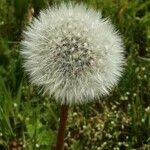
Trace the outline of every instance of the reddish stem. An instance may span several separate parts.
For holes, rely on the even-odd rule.
[[[66,105],[62,105],[61,108],[61,112],[60,121],[58,133],[57,138],[56,150],[64,150],[64,140],[65,130],[66,124],[68,113],[68,108],[70,108]]]

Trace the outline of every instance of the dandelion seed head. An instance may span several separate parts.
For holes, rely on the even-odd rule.
[[[62,4],[59,8],[50,8],[42,11],[37,19],[35,17],[33,21],[24,33],[24,38],[22,42],[22,49],[21,53],[24,59],[24,67],[29,74],[31,83],[39,87],[43,92],[43,94],[53,95],[57,101],[63,104],[68,104],[70,105],[79,103],[83,103],[87,101],[93,100],[109,93],[112,88],[116,85],[121,74],[124,62],[124,58],[123,54],[124,48],[120,36],[113,27],[108,19],[102,19],[100,14],[93,10],[89,9],[82,5],[77,5],[75,6]]]

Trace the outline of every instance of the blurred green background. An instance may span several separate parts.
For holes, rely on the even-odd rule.
[[[113,23],[121,33],[125,44],[127,65],[126,64],[124,74],[119,84],[114,90],[109,97],[105,97],[100,103],[92,103],[70,108],[68,122],[66,131],[65,146],[65,150],[150,150],[150,0],[72,0],[73,2],[78,3],[82,2],[87,4],[90,7],[102,12],[104,17],[110,17]],[[53,149],[55,144],[59,120],[60,106],[51,98],[40,96],[35,87],[29,86],[28,77],[24,72],[21,66],[22,60],[19,53],[22,30],[28,25],[32,18],[32,16],[37,16],[40,10],[48,6],[57,5],[62,1],[60,0],[0,0],[0,150],[23,150],[44,150]],[[69,2],[69,0],[65,0],[65,2]]]

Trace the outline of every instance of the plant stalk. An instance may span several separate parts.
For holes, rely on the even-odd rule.
[[[56,150],[64,150],[64,140],[65,130],[68,113],[68,110],[69,106],[67,105],[62,105],[61,107],[61,111],[60,120],[58,133],[57,138]]]

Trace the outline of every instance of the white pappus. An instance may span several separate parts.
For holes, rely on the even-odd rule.
[[[82,103],[100,98],[101,96],[109,94],[113,87],[117,84],[118,80],[122,73],[124,62],[124,49],[122,39],[109,20],[102,18],[101,14],[91,9],[87,9],[84,5],[67,5],[63,4],[56,8],[49,8],[40,12],[39,18],[34,18],[32,22],[24,32],[23,39],[21,43],[22,47],[21,54],[24,60],[23,66],[29,75],[31,83],[41,88],[44,94],[53,95],[57,102],[70,105]]]

